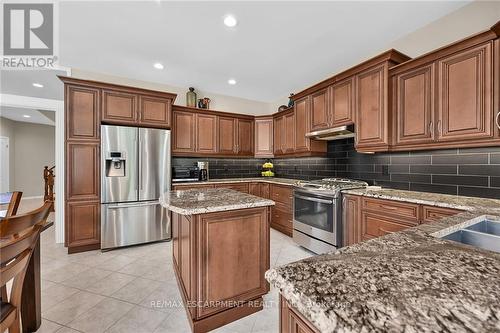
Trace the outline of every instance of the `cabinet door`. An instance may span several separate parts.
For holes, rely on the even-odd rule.
[[[219,129],[219,154],[236,154],[236,118],[228,117],[218,117]]]
[[[343,198],[343,206],[344,234],[344,242],[343,246],[347,246],[352,245],[360,241],[359,237],[360,231],[360,208],[361,198],[357,196],[345,195]]]
[[[252,120],[242,119],[238,119],[237,123],[238,141],[237,147],[238,155],[247,156],[252,156],[254,147],[254,126]]]
[[[73,252],[70,248],[95,245],[97,249],[100,245],[100,201],[77,201],[75,202],[67,202],[66,207],[66,241],[69,253]]]
[[[260,119],[255,121],[255,157],[273,157],[273,118],[267,119]]]
[[[329,100],[328,89],[323,89],[311,95],[311,121],[310,119],[311,126],[311,130],[319,130],[328,128],[331,124],[330,123]],[[304,99],[296,101],[296,105],[299,103],[304,103]]]
[[[261,188],[260,183],[249,183],[248,186],[248,192],[249,194],[261,197]]]
[[[171,126],[171,99],[162,98],[146,96],[139,96],[139,120],[140,124],[155,126],[155,127],[168,128]]]
[[[341,126],[351,124],[354,122],[354,112],[353,110],[355,102],[354,97],[354,77],[351,77],[333,85],[330,88],[330,126],[333,127]]]
[[[361,227],[360,240],[363,241],[382,236],[403,230],[408,228],[411,226],[399,223],[398,219],[394,219],[384,216],[368,212],[362,211],[361,216]]]
[[[396,140],[396,144],[415,143],[425,143],[434,141],[434,100],[434,82],[435,78],[434,73],[434,63],[420,68],[410,70],[399,74],[394,77],[395,96]]]
[[[266,183],[260,183],[260,196],[267,199],[270,199],[270,184]]]
[[[100,177],[99,169],[100,171],[99,143],[73,142],[68,142],[66,149],[66,197],[68,201],[75,200],[94,200],[99,201],[100,197],[99,185]]]
[[[173,263],[175,267],[176,267],[178,272],[180,272],[180,238],[179,240],[180,232],[180,215],[176,213],[172,213],[172,219],[171,217],[172,223],[172,245]]]
[[[315,333],[319,331],[306,319],[298,312],[280,295],[280,333]]]
[[[356,130],[357,146],[367,146],[386,145],[388,142],[388,129],[387,116],[386,85],[387,69],[385,65],[381,65],[367,70],[361,73],[356,76]]]
[[[201,153],[212,154],[217,153],[217,139],[218,135],[217,130],[217,116],[214,115],[198,114],[196,116],[196,152]]]
[[[172,153],[190,153],[195,152],[195,114],[190,112],[174,111],[173,114],[173,128]]]
[[[99,106],[100,91],[96,89],[76,86],[66,85],[65,89],[66,131],[66,139],[69,140],[74,139],[83,140],[87,139],[92,140],[99,140],[100,117]]]
[[[280,155],[284,153],[284,121],[283,116],[279,116],[281,117],[276,117],[274,120],[274,133],[273,137],[274,141],[274,154],[276,155]]]
[[[309,101],[311,100],[307,97],[296,101],[294,109],[294,114],[292,114],[295,123],[293,128],[294,132],[294,151],[299,152],[308,151],[310,147],[310,139],[306,138],[306,133],[309,132],[309,126],[310,122],[309,117],[309,105],[310,107]],[[326,97],[326,89],[324,94]]]
[[[294,111],[283,116],[284,126],[284,146],[283,144],[284,153],[293,153],[295,150],[295,118]]]
[[[492,42],[474,48],[463,51],[438,61],[438,141],[461,140],[493,137],[493,96],[492,79],[493,75],[492,56]]]
[[[102,121],[110,123],[126,123],[135,124],[137,120],[137,95],[129,93],[111,90],[102,90]]]

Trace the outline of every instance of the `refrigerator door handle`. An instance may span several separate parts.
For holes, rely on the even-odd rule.
[[[141,137],[141,133],[139,129],[138,137],[139,135],[139,140],[138,159],[139,177],[138,184],[139,192],[141,192],[143,188],[143,165],[142,161],[143,155],[143,138]]]
[[[130,203],[123,204],[119,204],[106,207],[109,209],[118,209],[127,208],[140,207],[151,206],[160,204],[159,201],[156,201],[152,202],[144,202],[129,204]]]

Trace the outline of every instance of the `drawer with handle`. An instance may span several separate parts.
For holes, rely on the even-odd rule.
[[[368,212],[362,212],[361,217],[361,236],[362,240],[366,240],[394,233],[411,227],[411,225],[407,224],[400,223],[399,219],[394,219]]]
[[[288,206],[289,207],[291,207],[292,203],[293,195],[293,191],[291,187],[272,184],[271,187],[271,200],[282,203]]]
[[[363,198],[362,203],[362,209],[365,211],[369,211],[377,213],[391,216],[399,218],[403,218],[404,220],[409,221],[413,224],[418,224],[420,220],[420,212],[418,204],[406,203],[401,202],[397,201],[387,200],[368,198]]]
[[[464,211],[448,208],[444,208],[424,205],[423,207],[422,205],[422,223],[427,223],[439,220],[445,217],[452,216],[460,213]]]

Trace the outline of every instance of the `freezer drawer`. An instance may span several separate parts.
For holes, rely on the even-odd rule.
[[[107,249],[168,239],[171,237],[171,227],[169,211],[162,207],[158,201],[151,201],[149,202],[140,202],[116,204],[102,204],[101,209],[101,249]]]

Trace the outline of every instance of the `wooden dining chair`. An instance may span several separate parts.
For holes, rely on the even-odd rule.
[[[5,196],[9,195],[10,196],[9,203],[7,209],[5,213],[5,217],[13,216],[17,214],[17,211],[20,204],[21,199],[23,192],[17,191],[13,191],[15,192],[6,193],[2,193],[2,196],[6,195]]]
[[[0,220],[0,267],[1,271],[0,278],[1,282],[0,287],[1,304],[0,327],[0,332],[4,332],[11,325],[9,332],[17,332],[21,316],[20,311],[21,297],[26,270],[34,248],[37,243],[39,237],[32,233],[37,230],[39,235],[45,224],[53,204],[52,202],[46,201],[43,206],[35,210],[25,214],[7,217]],[[15,251],[11,249],[23,249],[18,254],[20,257],[26,249],[28,234],[33,236],[34,242],[30,248],[30,253],[26,260],[17,260],[17,257],[12,255]],[[8,301],[6,285],[15,276],[10,299]],[[15,246],[20,239],[24,241],[19,245]],[[16,269],[13,268],[12,263],[17,263]]]
[[[4,240],[0,240],[0,286],[5,287],[8,282],[13,279],[13,281],[10,299],[2,299],[0,307],[0,332],[3,332],[9,328],[9,333],[19,333],[21,325],[21,299],[24,280],[29,261],[43,226],[41,224],[37,224],[20,233],[17,237],[11,237]]]

